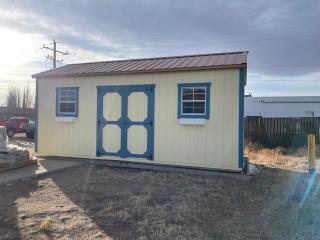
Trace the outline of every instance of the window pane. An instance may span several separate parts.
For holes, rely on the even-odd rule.
[[[183,94],[183,100],[193,100],[193,94]]]
[[[60,96],[60,101],[68,101],[68,97],[66,96]]]
[[[74,90],[68,90],[68,95],[71,96],[75,96],[76,95],[76,91]]]
[[[68,113],[74,113],[75,111],[75,103],[68,103]]]
[[[199,113],[197,114],[201,113],[205,113],[205,102],[195,102],[194,105],[194,113]]]
[[[60,100],[65,101],[74,101],[76,97],[76,91],[74,90],[60,90],[60,95],[59,93],[60,99]]]
[[[69,95],[68,97],[68,101],[74,101],[72,102],[76,101],[76,96],[74,95]]]
[[[67,108],[68,107],[68,103],[60,103],[60,108]]]
[[[67,97],[68,93],[68,91],[66,90],[60,90],[60,96],[63,97]]]
[[[75,106],[69,106],[68,111],[70,113],[75,113]]]
[[[197,100],[205,100],[205,89],[203,88],[194,88],[194,95],[195,93],[194,99]]]
[[[204,114],[205,112],[205,108],[204,107],[202,108],[194,108],[194,113],[200,114]]]
[[[69,90],[68,93],[68,100],[71,101],[75,101],[76,97],[76,93],[75,90]]]
[[[75,109],[76,109],[75,103],[60,103],[60,111],[58,112],[63,113],[75,113]]]
[[[193,94],[193,88],[182,88],[183,92],[183,94]]]
[[[205,94],[195,94],[194,96],[194,100],[205,100]]]
[[[193,102],[183,102],[183,113],[193,113]]]
[[[193,100],[193,88],[183,88],[182,95],[183,93],[182,98],[184,100]]]
[[[194,107],[197,108],[204,108],[205,106],[205,102],[194,102]]]
[[[183,108],[183,113],[193,113],[193,108]]]
[[[58,112],[62,113],[66,113],[68,110],[68,108],[64,107],[60,107],[60,111]]]
[[[204,94],[205,93],[205,89],[203,88],[194,88],[194,93],[197,94]]]
[[[193,108],[193,102],[183,102],[183,108]]]

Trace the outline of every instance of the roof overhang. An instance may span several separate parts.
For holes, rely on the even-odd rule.
[[[219,53],[206,54],[164,57],[154,58],[134,59],[99,62],[72,64],[66,65],[58,68],[32,75],[33,78],[56,78],[67,77],[84,76],[107,75],[131,74],[152,73],[171,72],[205,70],[224,69],[237,68],[247,68],[247,51],[241,52]]]

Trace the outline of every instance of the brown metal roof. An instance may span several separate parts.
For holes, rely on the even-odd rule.
[[[247,67],[247,51],[241,52],[217,53],[195,55],[177,56],[152,58],[136,59],[122,60],[86,63],[70,64],[54,69],[32,75],[33,78],[50,78],[65,77],[78,76],[97,75],[133,73],[159,72],[163,72],[185,70],[211,69],[220,68],[228,68]]]

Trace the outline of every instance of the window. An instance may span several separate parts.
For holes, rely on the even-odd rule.
[[[79,88],[77,87],[63,87],[61,88],[57,88],[56,95],[56,105],[57,103],[56,110],[56,116],[62,116],[77,117],[78,115],[78,102]]]
[[[10,118],[9,118],[7,122],[16,122],[17,120],[17,118],[12,117]]]
[[[188,83],[184,84],[178,84],[178,118],[200,118],[209,119],[210,99],[210,87],[211,83]]]
[[[182,114],[205,114],[206,94],[206,88],[204,87],[182,87]]]

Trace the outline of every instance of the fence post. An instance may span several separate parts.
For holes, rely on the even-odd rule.
[[[315,161],[316,157],[315,154],[316,150],[315,139],[315,135],[313,134],[308,134],[308,149],[309,165],[309,172],[313,172],[315,169]]]

